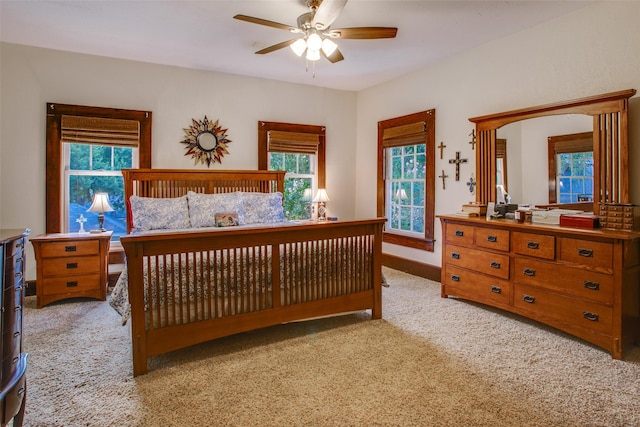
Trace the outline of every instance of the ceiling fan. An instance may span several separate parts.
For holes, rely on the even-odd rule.
[[[348,0],[307,0],[307,5],[311,11],[300,15],[297,19],[297,27],[263,19],[244,15],[235,15],[234,19],[285,30],[299,35],[298,37],[270,46],[255,52],[257,54],[266,54],[290,46],[299,57],[305,54],[306,60],[315,61],[323,57],[334,63],[345,59],[333,39],[369,39],[396,38],[397,28],[389,27],[359,27],[332,29],[331,25],[340,14]]]

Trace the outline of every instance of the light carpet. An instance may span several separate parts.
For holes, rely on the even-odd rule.
[[[440,297],[439,283],[384,268],[390,288],[383,288],[383,319],[371,321],[367,312],[272,327],[217,340],[151,359],[148,375],[132,378],[130,328],[120,326],[119,316],[104,302],[88,300],[62,301],[37,310],[34,297],[27,298],[24,325],[24,347],[30,354],[28,372],[28,396],[25,420],[27,426],[572,426],[640,426],[640,347],[631,348],[623,361],[613,360],[605,351],[543,325],[477,304]]]

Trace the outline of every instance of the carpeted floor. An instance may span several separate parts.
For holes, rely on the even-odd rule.
[[[37,311],[33,297],[28,298],[25,314],[25,349],[30,353],[28,373],[28,397],[25,424],[29,426],[490,426],[640,426],[640,348],[634,347],[623,361],[614,360],[604,351],[545,326],[473,303],[441,298],[438,283],[388,269],[383,270],[391,286],[383,289],[383,319],[371,321],[367,312],[279,326],[225,338],[155,358],[150,362],[148,375],[132,378],[129,326],[123,328],[116,313],[104,302],[85,300],[60,301]]]

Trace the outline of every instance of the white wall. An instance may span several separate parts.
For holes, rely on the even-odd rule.
[[[257,169],[257,128],[259,120],[321,125],[327,126],[327,188],[331,201],[328,205],[328,214],[344,218],[354,218],[355,170],[354,166],[356,131],[356,93],[332,90],[218,73],[214,73],[42,49],[10,44],[0,44],[1,53],[0,180],[0,228],[30,227],[33,235],[44,233],[45,226],[45,103],[50,102],[153,111],[152,167],[206,169],[202,164],[195,167],[192,157],[184,157],[183,128],[190,126],[192,118],[202,119],[204,115],[219,121],[228,130],[230,154],[210,169]],[[30,244],[27,279],[35,279],[35,264]]]
[[[441,141],[447,145],[442,161],[435,155],[437,175],[443,168],[449,176],[445,191],[436,177],[436,215],[459,211],[462,204],[474,199],[465,184],[475,169],[475,152],[468,143],[468,135],[475,126],[467,118],[632,88],[640,89],[640,24],[640,2],[602,2],[570,14],[455,56],[438,64],[376,87],[358,93],[358,109],[357,154],[359,159],[358,178],[356,186],[357,214],[365,216],[375,215],[376,140],[376,125],[378,121],[433,108],[436,108],[436,145]],[[441,265],[441,229],[438,221],[435,228],[436,251],[428,252],[384,244],[385,252],[434,265]],[[630,125],[631,165],[638,169],[640,158],[640,113],[634,111],[640,106],[637,95],[631,102]],[[455,170],[447,161],[455,156],[455,151],[461,151],[461,157],[469,159],[469,164],[462,164],[460,182],[453,178]],[[631,167],[632,202],[640,204],[640,185],[635,185],[640,175]]]

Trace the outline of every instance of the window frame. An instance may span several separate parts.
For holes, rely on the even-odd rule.
[[[316,155],[316,169],[315,173],[316,177],[317,188],[326,188],[326,127],[317,125],[297,124],[278,122],[258,121],[258,170],[268,170],[269,162],[268,137],[270,131],[278,131],[285,132],[314,134],[318,136],[318,143]]]
[[[424,139],[426,158],[424,213],[425,211],[424,226],[424,237],[409,236],[400,232],[384,229],[383,234],[383,242],[434,252],[435,190],[435,109],[424,111],[381,121],[378,122],[377,187],[377,216],[384,217],[387,209],[385,150],[390,147],[385,145],[384,138],[385,129],[395,128],[420,122],[424,122],[425,126]],[[410,141],[405,144],[398,144],[395,146],[416,145],[416,141]]]
[[[46,220],[46,233],[61,233],[64,228],[64,172],[64,152],[61,131],[62,116],[67,115],[101,118],[134,120],[139,122],[140,130],[140,138],[138,146],[138,168],[151,168],[151,137],[152,115],[151,111],[129,110],[101,107],[85,106],[51,103],[46,103],[46,110]]]
[[[594,163],[595,161],[595,154],[593,144],[593,132],[583,132],[579,133],[553,136],[548,137],[548,186],[549,204],[553,204],[557,203],[557,171],[556,158],[557,154],[564,153],[594,152]],[[594,193],[595,191],[595,182],[596,178],[594,175]],[[595,194],[593,194],[591,199],[595,200]]]

